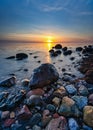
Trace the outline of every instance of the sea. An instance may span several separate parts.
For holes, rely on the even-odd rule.
[[[62,69],[65,68],[67,73],[69,73],[73,74],[77,77],[81,77],[83,76],[78,70],[79,66],[79,62],[82,58],[82,54],[80,57],[80,53],[82,52],[76,52],[76,47],[82,46],[82,47],[90,45],[92,45],[92,43],[59,43],[63,46],[61,47],[65,47],[65,46],[72,50],[74,52],[70,55],[66,56],[63,55],[63,53],[56,57],[51,57],[49,50],[57,44],[58,43],[0,43],[0,82],[12,76],[13,75],[15,75],[17,79],[17,82],[21,82],[21,80],[26,79],[30,79],[32,73],[34,69],[40,66],[41,64],[46,63],[50,63],[54,65],[58,71],[61,77],[63,76],[63,72]],[[23,60],[9,59],[5,59],[10,56],[14,56],[18,53],[22,53],[20,52],[25,53],[28,55],[28,58]],[[75,58],[72,62],[71,57],[73,57]]]

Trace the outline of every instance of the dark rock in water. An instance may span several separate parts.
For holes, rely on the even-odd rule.
[[[66,51],[67,51],[67,47],[65,47],[61,50]]]
[[[22,60],[29,57],[28,56],[28,55],[24,53],[17,53],[16,56],[17,61],[18,60]]]
[[[68,50],[62,53],[66,56],[67,55],[71,55],[72,54],[72,50]]]
[[[27,79],[23,79],[21,82],[22,86],[28,86],[29,82],[29,80]]]
[[[11,77],[5,80],[0,82],[0,86],[5,87],[10,87],[14,85],[15,85],[16,81],[16,77],[14,76]]]
[[[70,59],[72,62],[75,58],[76,57],[71,57]]]
[[[16,57],[14,56],[9,56],[11,57],[6,57],[6,59],[14,59]]]
[[[54,50],[52,49],[48,51],[51,53],[54,53]]]
[[[4,92],[0,93],[0,103],[3,99],[7,98],[7,97],[9,93],[7,92]]]
[[[82,53],[85,54],[86,53],[93,54],[93,47],[87,47],[83,49]]]
[[[55,49],[62,49],[62,45],[61,44],[57,44],[56,46],[55,44]]]
[[[39,57],[37,56],[32,57],[35,58],[35,59]]]
[[[82,47],[78,47],[77,46],[76,51],[82,51],[84,49]]]
[[[35,113],[31,119],[30,120],[30,124],[32,128],[34,125],[38,125],[42,118],[41,114],[40,113],[36,113],[36,115]]]
[[[53,51],[55,52],[50,53],[51,57],[55,57],[59,55],[58,54],[57,51]]]
[[[33,89],[34,88],[36,88],[43,87],[52,83],[58,80],[59,75],[56,69],[52,64],[46,63],[47,64],[43,64],[39,67],[34,70],[31,76],[30,83],[29,82],[29,87]]]
[[[60,52],[62,51],[58,50],[54,53],[57,53],[58,55],[62,53]]]
[[[27,70],[29,69],[24,69],[25,72],[29,71]]]
[[[62,71],[65,72],[67,70],[64,68],[62,68]]]

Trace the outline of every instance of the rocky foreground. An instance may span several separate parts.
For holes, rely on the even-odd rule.
[[[20,90],[17,94],[13,92],[7,92],[7,91],[0,93],[0,129],[3,130],[57,130],[92,130],[93,126],[93,49],[92,45],[87,47],[82,48],[80,47],[76,48],[76,51],[81,52],[82,52],[83,57],[84,56],[80,62],[80,66],[79,71],[81,71],[84,75],[84,77],[79,79],[79,78],[72,81],[73,80],[65,81],[65,84],[63,81],[59,76],[59,74],[54,66],[54,65],[47,63],[40,65],[40,67],[36,68],[31,75],[31,80],[25,79],[22,81],[22,85],[25,89]],[[72,51],[67,49],[67,47],[61,48],[63,47],[59,44],[55,46],[55,49],[50,50],[50,55],[53,56],[57,56],[61,53],[60,49],[63,49],[64,55],[71,55]],[[16,84],[16,76],[15,78],[14,76],[10,78],[0,82],[0,87],[12,87]],[[27,57],[26,55],[25,58]]]

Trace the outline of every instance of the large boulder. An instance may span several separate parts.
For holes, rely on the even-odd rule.
[[[62,49],[62,45],[60,44],[56,44],[55,47],[55,49]]]
[[[85,106],[84,109],[84,114],[83,119],[85,123],[91,127],[93,127],[93,106]]]
[[[43,87],[52,83],[58,80],[59,75],[56,69],[52,64],[46,63],[44,64],[43,64],[39,67],[35,69],[34,70],[31,76],[31,77],[30,81],[29,86],[31,89],[36,88],[38,88]]]

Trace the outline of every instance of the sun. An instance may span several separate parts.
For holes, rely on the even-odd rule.
[[[50,43],[53,41],[50,39],[48,39],[47,42]]]
[[[53,42],[53,37],[52,36],[48,36],[47,39],[48,44],[49,43]]]

